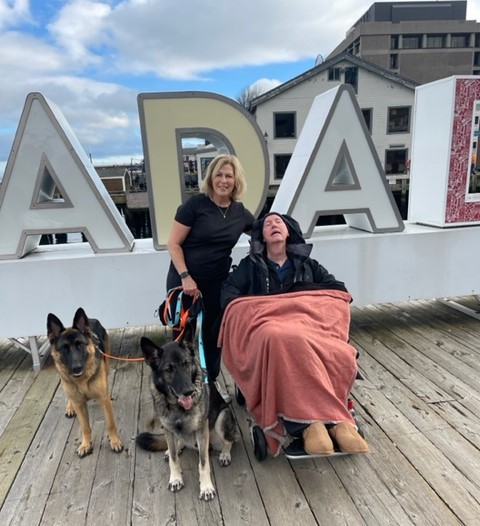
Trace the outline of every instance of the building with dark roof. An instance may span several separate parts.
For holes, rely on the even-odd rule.
[[[267,142],[270,164],[270,183],[272,191],[280,184],[295,147],[313,101],[316,96],[345,83],[352,86],[379,158],[392,184],[399,180],[405,180],[410,152],[414,100],[417,83],[348,53],[342,53],[310,69],[305,72],[256,98],[252,102],[253,112]]]
[[[375,2],[366,12],[347,32],[344,40],[328,55],[327,59],[346,52],[422,84],[454,75],[480,75],[480,22],[466,20],[467,1],[456,1],[394,2]]]

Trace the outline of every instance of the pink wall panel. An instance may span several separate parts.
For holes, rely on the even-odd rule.
[[[474,102],[480,100],[480,79],[456,79],[454,118],[452,134],[451,152],[445,218],[445,223],[460,223],[480,221],[480,202],[466,202],[467,181],[470,173],[470,162],[469,158]]]

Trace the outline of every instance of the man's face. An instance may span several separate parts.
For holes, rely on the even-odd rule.
[[[285,242],[288,236],[288,230],[286,224],[280,216],[273,214],[275,215],[270,215],[264,220],[262,232],[263,237],[267,245],[271,243]]]

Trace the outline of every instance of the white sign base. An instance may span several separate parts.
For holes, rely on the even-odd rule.
[[[31,337],[46,334],[46,320],[49,312],[53,312],[66,324],[70,324],[76,309],[82,305],[88,316],[99,318],[107,329],[160,323],[154,312],[166,296],[165,281],[170,259],[167,251],[154,250],[152,239],[136,240],[134,250],[120,254],[94,254],[88,244],[84,243],[40,247],[27,258],[20,260],[0,260],[0,289],[4,297],[16,302],[16,307],[4,310],[0,317],[0,337],[10,338]],[[340,225],[316,228],[310,241],[313,245],[312,255],[340,280],[344,281],[353,298],[353,304],[358,305],[421,299],[442,298],[480,293],[480,278],[478,272],[478,262],[480,258],[480,226],[451,229],[442,229],[406,222],[404,232],[375,234]],[[248,238],[243,237],[234,249],[233,260],[237,262],[248,253]]]

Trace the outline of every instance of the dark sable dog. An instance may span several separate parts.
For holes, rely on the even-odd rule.
[[[214,498],[216,493],[211,478],[209,456],[209,444],[214,449],[220,451],[219,458],[220,465],[225,466],[231,464],[231,447],[238,436],[232,411],[219,394],[214,384],[205,384],[203,372],[197,359],[192,339],[192,329],[188,326],[182,343],[170,342],[158,348],[152,341],[145,337],[141,338],[141,346],[146,362],[152,368],[151,381],[151,391],[156,414],[164,428],[165,436],[145,432],[138,435],[136,440],[139,446],[150,451],[160,451],[168,448],[168,456],[170,472],[169,489],[174,492],[180,490],[184,485],[179,458],[179,454],[184,446],[198,449],[199,457],[199,467],[200,499],[208,501]]]
[[[109,353],[110,349],[108,334],[98,320],[88,318],[83,309],[79,308],[76,312],[71,328],[65,328],[61,321],[52,313],[48,314],[47,323],[47,334],[52,347],[52,355],[61,380],[61,384],[68,399],[65,416],[70,417],[77,415],[82,431],[82,440],[77,452],[79,456],[83,457],[92,452],[93,448],[87,405],[87,401],[91,399],[98,399],[103,407],[111,449],[116,452],[121,452],[124,446],[118,435],[108,385],[108,362],[102,352]]]

